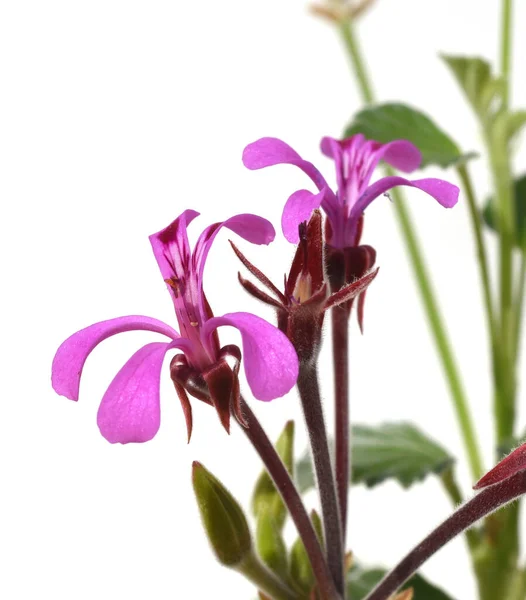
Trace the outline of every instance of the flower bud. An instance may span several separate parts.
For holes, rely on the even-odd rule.
[[[236,500],[220,482],[198,462],[194,460],[192,475],[193,486],[204,527],[215,554],[220,563],[226,566],[234,567],[250,554],[252,544],[250,530],[244,512]]]

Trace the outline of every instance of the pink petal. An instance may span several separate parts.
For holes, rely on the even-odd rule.
[[[163,279],[169,279],[174,276],[179,275],[186,272],[191,255],[187,232],[187,228],[191,221],[197,217],[199,213],[190,209],[185,211],[167,227],[149,237],[155,257],[160,269]]]
[[[419,149],[413,144],[406,140],[395,140],[389,143],[383,145],[377,151],[376,156],[378,160],[382,159],[395,168],[404,172],[409,173],[419,168],[422,161],[422,155]]]
[[[298,167],[309,176],[320,190],[325,187],[328,187],[326,181],[316,167],[309,162],[302,159],[300,155],[287,144],[280,139],[269,137],[264,137],[246,146],[243,152],[242,160],[245,167],[252,170],[256,170],[280,164],[289,164]]]
[[[526,443],[513,451],[484,476],[475,484],[474,489],[478,490],[495,484],[509,478],[517,473],[517,472],[526,470]]]
[[[206,258],[214,240],[221,228],[226,227],[248,241],[254,244],[268,244],[274,240],[275,236],[275,230],[272,224],[266,219],[253,214],[239,214],[224,221],[211,225],[204,230],[197,241],[193,255],[194,266],[201,279]]]
[[[168,343],[154,342],[143,347],[134,354],[118,373],[111,383],[103,397],[98,411],[97,422],[103,437],[112,443],[146,442],[154,437],[159,429],[160,421],[160,374],[166,352],[175,345]]]
[[[282,230],[285,237],[289,242],[296,244],[299,242],[299,237],[298,226],[305,221],[309,221],[313,211],[321,205],[325,195],[325,188],[321,192],[314,194],[307,190],[299,190],[293,193],[288,199],[283,211],[282,218]]]
[[[75,333],[62,343],[55,355],[52,367],[52,386],[57,393],[73,400],[78,400],[80,379],[85,361],[93,349],[101,342],[109,337],[122,332],[134,330],[147,330],[163,334],[172,339],[180,338],[178,332],[159,320],[143,316],[132,315],[96,323]]]
[[[425,192],[431,196],[444,207],[449,208],[453,207],[458,201],[459,189],[458,187],[446,181],[440,179],[430,178],[411,181],[398,176],[390,176],[381,179],[369,186],[358,200],[353,208],[353,213],[357,215],[361,214],[373,200],[393,187],[401,185],[417,188]]]
[[[295,350],[285,334],[266,321],[252,314],[243,312],[237,312],[210,319],[203,328],[203,336],[210,336],[217,327],[224,326],[231,326],[236,328],[241,332],[243,348],[243,356],[242,360],[249,385],[255,397],[260,400],[268,401],[284,395],[293,387],[296,382],[298,374],[298,360]]]

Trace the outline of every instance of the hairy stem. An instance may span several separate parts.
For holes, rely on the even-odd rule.
[[[480,519],[526,492],[526,471],[520,471],[511,477],[494,485],[485,488],[460,508],[430,534],[417,546],[390,572],[385,577],[364,600],[386,600],[418,570],[421,565],[458,534],[469,528]]]
[[[320,500],[328,564],[338,592],[345,598],[343,540],[340,519],[340,513],[323,414],[317,371],[315,363],[300,363],[300,370],[297,383],[310,442]]]
[[[300,600],[300,596],[292,590],[264,565],[257,555],[252,551],[240,564],[235,567],[236,570],[256,585],[256,587],[274,600]]]
[[[347,525],[348,494],[351,483],[351,456],[350,433],[349,388],[349,325],[348,313],[343,307],[335,307],[331,312],[335,398],[335,471],[342,530],[342,537],[345,545]]]
[[[242,398],[241,403],[241,410],[249,427],[240,427],[258,453],[283,500],[302,540],[309,559],[323,600],[340,600],[341,596],[337,591],[329,569],[322,549],[311,521],[300,496],[289,473],[258,420],[246,402]]]

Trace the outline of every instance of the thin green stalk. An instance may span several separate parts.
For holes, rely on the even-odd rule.
[[[515,338],[514,330],[516,321],[513,293],[514,208],[509,159],[506,148],[500,148],[500,143],[496,148],[494,139],[491,133],[491,124],[485,124],[485,141],[487,146],[494,183],[497,201],[497,222],[499,235],[500,293],[500,314],[499,359],[497,366],[499,372],[498,379],[500,383],[495,405],[495,420],[497,443],[501,443],[513,435],[515,419],[515,398],[516,388],[514,354]]]
[[[512,4],[512,0],[502,0],[501,51],[501,74],[504,82],[503,99],[503,107],[506,109],[509,103],[510,77],[511,63],[511,36],[512,30],[511,26]]]
[[[248,556],[244,558],[240,564],[234,568],[257,586],[257,588],[267,594],[274,600],[299,600],[300,596],[294,592],[271,572],[252,551]]]
[[[494,349],[497,343],[498,333],[497,324],[495,318],[491,288],[487,256],[483,235],[481,215],[476,200],[474,190],[469,172],[465,163],[457,166],[457,172],[462,183],[467,200],[476,246],[484,299],[486,314],[488,322],[488,327],[492,348]]]
[[[515,320],[513,329],[514,335],[513,350],[514,348],[514,363],[517,364],[520,350],[520,344],[522,327],[525,290],[526,282],[526,235],[521,248],[521,253],[519,277],[518,286],[516,290],[515,308],[514,312],[515,316]]]
[[[360,92],[366,104],[372,104],[375,100],[371,84],[365,66],[365,62],[363,59],[356,36],[354,34],[353,23],[349,21],[339,23],[340,32],[348,54],[354,74],[358,80]]]
[[[470,465],[472,475],[475,480],[479,479],[483,472],[481,457],[467,400],[461,380],[460,375],[435,297],[419,243],[407,209],[399,190],[395,188],[391,193],[395,201],[394,205],[405,240],[424,306],[447,379]],[[351,23],[342,23],[339,28],[349,55],[354,72],[358,80],[363,99],[367,103],[374,102],[374,97],[365,66]],[[387,170],[390,175],[392,171]]]

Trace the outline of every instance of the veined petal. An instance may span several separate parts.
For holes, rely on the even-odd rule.
[[[93,349],[101,342],[109,337],[122,332],[136,330],[146,330],[163,334],[173,340],[179,338],[178,332],[163,322],[149,317],[132,315],[108,320],[96,323],[75,333],[62,343],[55,355],[52,367],[52,385],[56,392],[72,400],[78,400],[80,379],[85,361]],[[186,340],[180,339],[180,345],[190,346]]]
[[[406,140],[397,140],[381,145],[375,154],[376,164],[379,160],[383,160],[398,170],[409,173],[419,168],[422,161],[422,155],[419,149],[412,143]]]
[[[390,189],[400,185],[417,188],[425,192],[434,198],[438,203],[447,208],[453,207],[458,202],[459,191],[458,187],[444,180],[433,178],[429,178],[411,181],[398,176],[390,176],[381,179],[369,186],[358,200],[353,208],[353,215],[359,216],[373,200]]]
[[[256,170],[280,164],[289,164],[299,168],[310,177],[319,190],[329,186],[317,168],[311,163],[301,158],[301,156],[287,144],[278,138],[268,137],[264,137],[246,146],[243,152],[242,160],[245,167],[252,170]]]
[[[325,188],[318,193],[314,194],[307,190],[299,190],[295,192],[290,196],[285,205],[282,216],[282,230],[285,237],[289,242],[296,244],[299,242],[299,236],[298,227],[302,222],[309,221],[313,211],[321,206],[325,196]]]
[[[199,273],[199,277],[201,278],[208,253],[215,238],[221,228],[226,227],[241,237],[250,242],[258,245],[271,243],[275,237],[275,230],[272,224],[265,218],[252,214],[247,213],[234,216],[222,222],[216,223],[206,228],[200,236],[196,244],[193,255],[193,262],[195,270]]]
[[[159,429],[160,421],[160,374],[166,352],[170,349],[177,346],[177,342],[173,343],[154,342],[143,347],[132,356],[121,369],[113,380],[105,393],[100,405],[97,416],[97,422],[103,437],[112,443],[146,442],[153,438]]]
[[[210,336],[215,329],[221,326],[231,326],[236,328],[241,332],[243,348],[243,356],[242,360],[249,385],[255,397],[260,400],[268,401],[284,395],[294,386],[298,375],[298,360],[295,350],[286,336],[278,329],[266,321],[252,314],[243,312],[237,312],[210,319],[203,328],[203,336]]]
[[[155,257],[160,269],[163,279],[169,279],[175,276],[180,276],[187,271],[191,255],[187,232],[187,228],[191,221],[200,214],[195,211],[190,209],[185,211],[167,227],[149,237]]]

